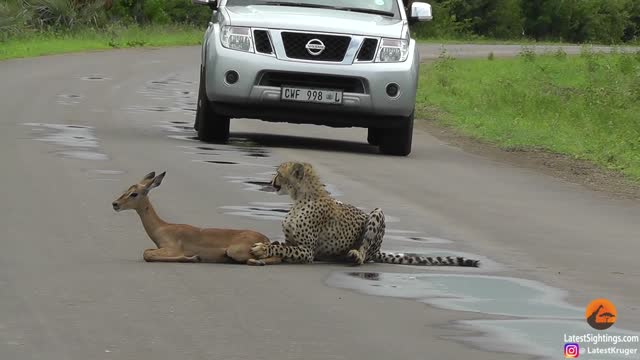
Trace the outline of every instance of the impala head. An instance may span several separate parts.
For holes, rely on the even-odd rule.
[[[151,172],[144,177],[141,181],[131,186],[111,204],[113,209],[118,212],[123,210],[134,209],[138,209],[143,204],[143,200],[147,197],[149,191],[154,188],[160,185],[166,173],[165,171],[157,176],[156,177],[155,172]]]

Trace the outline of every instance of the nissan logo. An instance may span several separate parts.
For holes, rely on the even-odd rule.
[[[305,47],[308,53],[313,56],[317,56],[321,54],[325,49],[325,45],[324,44],[321,40],[317,39],[313,39],[309,41],[308,41]]]

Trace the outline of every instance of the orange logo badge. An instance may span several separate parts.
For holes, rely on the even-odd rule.
[[[602,298],[593,300],[586,308],[585,315],[588,324],[593,328],[597,330],[604,330],[610,328],[616,321],[617,311],[613,303],[606,299]]]

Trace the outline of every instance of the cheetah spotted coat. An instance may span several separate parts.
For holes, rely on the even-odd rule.
[[[271,184],[280,194],[289,194],[294,203],[282,223],[285,240],[285,244],[258,244],[252,249],[252,253],[259,258],[280,257],[283,261],[297,263],[311,263],[315,260],[334,261],[347,261],[357,264],[368,262],[425,265],[478,266],[479,261],[457,257],[425,257],[381,252],[382,241],[385,233],[385,219],[382,210],[377,208],[368,214],[352,205],[343,203],[331,197],[310,164],[297,162],[285,162],[279,166]]]

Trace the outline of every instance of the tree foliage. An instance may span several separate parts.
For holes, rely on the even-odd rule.
[[[618,43],[636,40],[640,37],[640,1],[636,0],[468,0],[430,0],[434,11],[434,22],[417,25],[416,31],[423,34],[438,36],[486,37],[508,39],[529,38],[537,40],[557,40],[582,43],[587,42]]]

